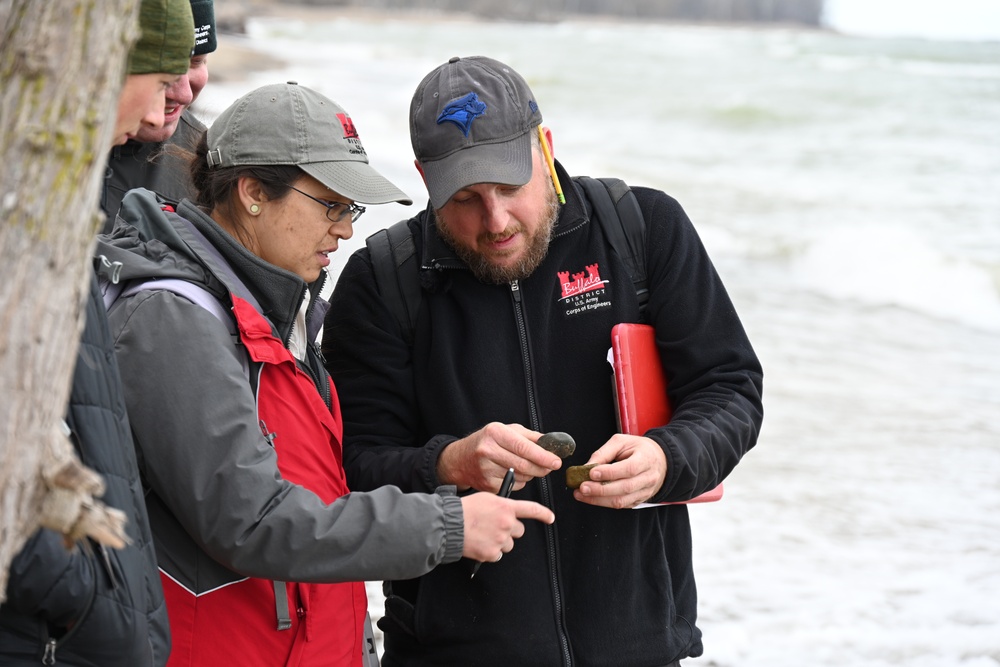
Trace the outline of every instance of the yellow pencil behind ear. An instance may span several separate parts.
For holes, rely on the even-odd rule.
[[[541,146],[555,189],[558,198],[561,204],[565,204],[566,202],[557,173],[555,169],[553,157],[549,149],[548,143],[541,125],[537,125],[537,129]]]

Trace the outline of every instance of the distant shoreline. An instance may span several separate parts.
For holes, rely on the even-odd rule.
[[[501,4],[494,0],[230,0],[223,6],[220,2],[216,7],[217,20],[223,30],[231,29],[240,17],[268,13],[296,14],[306,16],[330,11],[358,15],[408,14],[413,17],[432,15],[439,19],[448,15],[465,16],[479,20],[556,22],[568,19],[619,19],[629,21],[678,21],[687,23],[772,24],[786,23],[808,27],[820,27],[825,9],[825,0],[739,0],[698,0],[697,4],[686,0],[507,0]]]
[[[279,18],[312,22],[332,21],[343,18],[356,20],[382,21],[391,19],[413,21],[483,21],[480,17],[462,13],[419,10],[378,10],[346,7],[312,6],[285,4],[277,0],[258,0],[245,6],[235,3],[220,11],[220,5],[216,5],[218,27],[218,49],[209,56],[210,75],[213,81],[222,82],[243,81],[252,72],[284,68],[288,64],[271,53],[266,53],[255,46],[252,39],[244,34],[246,20],[258,18]]]
[[[244,32],[246,20],[260,18],[279,18],[312,22],[333,21],[339,19],[370,21],[398,20],[420,22],[476,22],[509,21],[505,19],[489,19],[469,13],[418,9],[379,9],[337,6],[316,6],[285,3],[280,0],[255,0],[247,3],[216,4],[217,22],[219,26],[218,49],[210,57],[209,64],[212,80],[220,82],[242,81],[252,72],[283,68],[288,65],[275,55],[258,49]],[[641,19],[641,23],[654,22],[682,26],[751,29],[786,29],[829,32],[829,30],[796,23],[765,23],[759,22],[731,23],[700,21],[696,22],[664,19]],[[575,14],[564,19],[576,23],[628,23],[636,20],[620,16]]]

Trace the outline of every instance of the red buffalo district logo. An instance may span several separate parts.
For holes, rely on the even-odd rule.
[[[592,291],[602,289],[608,281],[602,280],[600,276],[598,263],[585,266],[585,272],[575,273],[570,276],[570,272],[566,271],[561,271],[557,272],[558,277],[561,289],[561,299],[565,300]]]
[[[342,113],[338,113],[337,116],[344,130],[344,138],[352,138],[356,139],[359,138],[356,128],[351,118],[346,114]]]
[[[560,300],[565,316],[570,317],[600,311],[611,306],[609,291],[605,289],[609,282],[601,279],[598,263],[586,265],[584,272],[570,274],[567,270],[557,272],[561,295]]]
[[[337,116],[342,126],[347,147],[349,153],[353,155],[366,156],[366,153],[360,139],[355,126],[351,118],[345,113],[338,113]]]

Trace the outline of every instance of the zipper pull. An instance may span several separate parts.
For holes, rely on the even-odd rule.
[[[510,283],[510,288],[514,299],[517,303],[521,304],[521,296],[519,284],[519,280],[515,280]]]
[[[50,638],[46,642],[42,659],[42,664],[47,665],[52,665],[56,664],[55,652],[56,650],[57,642],[54,638]]]
[[[113,569],[109,553],[107,548],[104,544],[100,544],[99,546],[101,554],[101,560],[108,576],[113,590],[117,590],[119,583]]]
[[[259,426],[263,436],[269,445],[273,448],[274,446],[274,441],[276,437],[276,432],[269,432],[266,424],[263,419],[259,419]]]
[[[310,344],[321,363],[325,366],[326,361],[325,356],[322,352],[322,349],[319,343],[312,341]]]

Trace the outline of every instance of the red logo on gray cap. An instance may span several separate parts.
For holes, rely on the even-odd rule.
[[[357,139],[359,137],[354,124],[350,117],[346,114],[342,114],[338,113],[337,116],[344,130],[344,138],[352,138]]]

